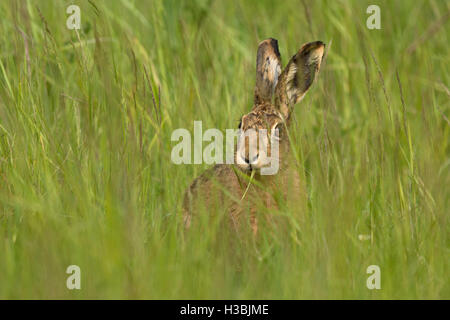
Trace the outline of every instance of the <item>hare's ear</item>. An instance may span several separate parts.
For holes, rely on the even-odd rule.
[[[303,98],[313,82],[320,68],[320,65],[323,57],[325,45],[320,41],[304,44],[301,48],[291,59],[280,76],[275,91],[275,104],[286,119],[288,118],[292,107]]]
[[[271,38],[263,41],[259,44],[257,53],[256,76],[256,84],[254,98],[256,104],[260,104],[266,102],[270,102],[281,71],[281,59],[278,47],[278,41]]]

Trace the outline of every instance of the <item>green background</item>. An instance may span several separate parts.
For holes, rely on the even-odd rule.
[[[0,258],[0,298],[33,298],[126,298],[293,299],[310,298],[379,299],[434,298],[449,299],[449,137],[450,3],[446,1],[159,1],[62,1],[4,0],[0,2]],[[294,223],[296,204],[291,203],[272,213],[293,220],[287,230],[261,230],[262,240],[256,242],[249,236],[233,242],[208,212],[201,212],[204,229],[185,235],[182,230],[181,205],[184,190],[208,165],[175,165],[170,161],[172,131],[180,127],[192,131],[194,120],[203,120],[203,128],[236,128],[240,118],[252,105],[257,44],[268,36],[278,39],[284,66],[304,42],[324,40],[328,53],[317,82],[295,110],[291,129],[299,168],[308,189],[308,204],[300,224]],[[81,7],[81,31],[67,30],[67,5],[74,3]],[[73,264],[81,267],[81,290],[66,289],[66,268]],[[377,3],[381,10],[381,30],[368,30],[366,25],[368,5]],[[381,290],[367,290],[368,265],[381,266]]]

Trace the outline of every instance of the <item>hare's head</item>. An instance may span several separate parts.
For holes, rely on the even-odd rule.
[[[236,163],[243,171],[259,170],[271,165],[271,161],[275,160],[279,163],[279,159],[288,147],[287,136],[285,131],[294,105],[302,99],[312,84],[319,70],[324,53],[325,45],[319,41],[304,44],[300,49],[291,59],[281,73],[281,59],[276,39],[266,39],[259,44],[257,55],[256,76],[256,83],[254,95],[254,104],[251,112],[242,116],[239,126],[240,132],[236,153]],[[279,149],[271,148],[279,141]]]

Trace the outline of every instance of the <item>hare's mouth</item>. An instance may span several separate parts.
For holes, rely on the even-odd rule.
[[[243,161],[237,162],[237,165],[243,173],[248,174],[257,173],[261,175],[273,175],[278,172],[279,166],[278,158],[267,158],[263,157],[258,159],[258,161],[251,162],[247,162]]]
[[[238,163],[237,165],[242,172],[247,173],[251,173],[253,171],[257,171],[257,168],[252,165],[253,164],[246,163],[240,164]]]
[[[246,163],[244,164],[238,164],[238,166],[243,172],[248,173],[252,173],[254,170],[256,174],[257,173],[261,170],[261,167],[259,165],[255,164],[252,164]]]
[[[275,174],[278,170],[278,157],[273,156],[269,156],[263,151],[259,150],[255,155],[249,154],[242,152],[238,152],[235,158],[236,164],[242,172],[249,174],[254,172],[263,175],[270,175]]]

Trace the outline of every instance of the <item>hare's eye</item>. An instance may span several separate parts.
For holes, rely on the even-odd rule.
[[[280,140],[281,135],[282,131],[282,126],[284,126],[280,123],[276,125],[273,131],[273,137],[278,140]]]

